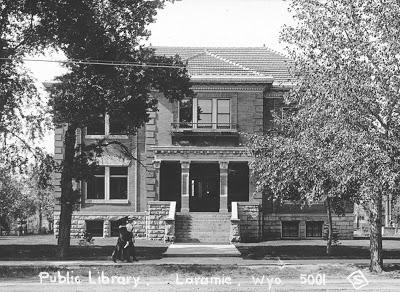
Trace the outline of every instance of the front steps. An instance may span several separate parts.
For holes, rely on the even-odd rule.
[[[229,243],[231,221],[230,223],[231,213],[207,212],[192,212],[188,213],[176,213],[175,224],[175,242],[206,243]]]

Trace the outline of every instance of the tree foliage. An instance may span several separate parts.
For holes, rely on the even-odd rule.
[[[370,0],[350,1],[340,0],[334,1],[292,0],[291,7],[295,20],[295,26],[283,28],[282,38],[288,45],[288,51],[294,62],[293,70],[294,86],[285,100],[296,107],[297,114],[283,123],[278,136],[291,139],[294,144],[289,146],[299,151],[304,151],[316,159],[322,158],[319,170],[315,172],[320,177],[327,173],[329,180],[322,179],[320,185],[334,185],[334,197],[350,194],[353,201],[361,204],[367,212],[371,228],[371,270],[380,272],[383,266],[382,255],[381,225],[382,197],[391,193],[395,196],[399,189],[399,160],[400,110],[398,97],[400,81],[400,44],[397,38],[397,32],[400,26],[399,12],[400,8],[398,1],[380,1]],[[300,143],[299,150],[296,143]]]
[[[76,145],[75,130],[94,125],[107,114],[115,121],[126,126],[126,134],[132,135],[148,120],[149,112],[157,110],[157,100],[153,92],[161,92],[168,100],[179,100],[186,96],[192,96],[187,71],[182,61],[177,57],[168,57],[156,56],[153,49],[143,46],[143,42],[149,35],[147,25],[153,21],[158,9],[162,8],[165,1],[94,1],[66,2],[59,5],[48,4],[53,14],[43,20],[57,38],[56,41],[67,57],[71,60],[77,59],[81,60],[109,62],[109,65],[84,64],[74,63],[69,65],[69,73],[59,77],[50,92],[50,104],[55,125],[65,127],[64,154],[61,172],[61,206],[59,244],[61,248],[61,256],[65,256],[69,244],[70,236],[71,213],[79,195],[73,188],[73,180],[81,179],[88,175],[95,165],[94,156],[99,155],[106,146],[112,144],[119,145],[131,159],[135,159],[125,145],[117,140],[102,139],[90,145]],[[112,61],[125,62],[133,65],[121,66],[113,65]]]
[[[0,1],[0,59],[0,94],[0,169],[5,172],[12,171],[23,171],[29,163],[29,155],[39,158],[41,151],[35,146],[35,142],[41,138],[46,127],[46,103],[38,93],[31,77],[23,65],[21,58],[26,54],[40,50],[47,42],[47,35],[40,33],[40,25],[37,20],[40,11],[31,5],[32,1],[6,1]]]

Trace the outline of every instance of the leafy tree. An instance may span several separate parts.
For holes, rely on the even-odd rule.
[[[76,129],[97,124],[99,116],[103,117],[107,113],[120,123],[127,125],[126,134],[134,134],[148,119],[148,111],[157,109],[157,98],[150,94],[152,90],[162,92],[168,100],[178,100],[186,96],[192,96],[188,76],[184,65],[178,57],[160,57],[154,55],[154,51],[141,45],[142,40],[148,37],[147,24],[153,21],[157,9],[162,8],[165,1],[80,1],[79,3],[65,4],[63,8],[70,13],[65,15],[55,9],[55,16],[43,21],[52,24],[54,18],[59,20],[55,26],[55,33],[62,42],[69,45],[61,48],[69,59],[120,61],[137,64],[132,66],[112,66],[88,64],[69,64],[70,72],[58,78],[58,82],[51,88],[50,101],[55,124],[60,127],[65,126],[64,155],[61,172],[61,208],[58,243],[60,247],[60,256],[65,257],[70,243],[70,232],[72,209],[80,195],[73,188],[73,180],[79,180],[89,176],[95,165],[93,157],[100,154],[103,148],[115,143],[132,159],[134,159],[125,145],[118,141],[102,140],[93,145],[80,145],[76,148]],[[146,67],[145,64],[154,64]]]
[[[34,142],[42,137],[46,122],[46,103],[39,95],[27,71],[23,66],[22,57],[28,53],[33,53],[44,47],[48,42],[48,36],[36,20],[42,12],[33,5],[33,1],[11,0],[0,1],[0,102],[0,171],[23,171],[29,163],[28,155],[37,156],[41,154],[41,150],[34,146]]]
[[[334,180],[343,191],[350,194],[354,202],[361,204],[367,212],[370,224],[370,269],[379,273],[383,269],[381,224],[382,196],[398,193],[399,181],[399,146],[400,112],[399,103],[400,49],[397,34],[400,23],[400,4],[393,0],[383,2],[372,0],[351,1],[341,0],[333,1],[293,0],[290,6],[296,21],[294,26],[285,28],[281,38],[288,43],[289,54],[294,61],[293,73],[296,84],[287,99],[291,103],[296,104],[302,119],[295,119],[286,131],[300,131],[305,138],[325,142],[320,144],[312,142],[318,149],[317,153],[333,153],[330,157],[326,156],[328,169],[337,170],[331,172]]]
[[[0,81],[0,130],[1,154],[0,167],[5,168],[19,169],[28,163],[25,152],[29,152],[35,155],[38,151],[30,144],[31,138],[41,137],[46,108],[42,105],[30,78],[25,74],[21,74],[22,56],[49,46],[62,50],[68,59],[113,61],[120,61],[141,64],[163,64],[171,67],[127,67],[83,65],[70,65],[71,72],[59,79],[60,83],[54,87],[50,103],[55,123],[60,126],[66,124],[67,128],[65,139],[65,157],[62,167],[62,184],[60,236],[61,256],[69,245],[69,231],[72,206],[76,196],[72,190],[72,177],[81,175],[69,171],[83,168],[76,165],[78,161],[82,167],[85,159],[75,159],[75,129],[91,124],[101,114],[112,112],[128,124],[128,133],[132,133],[148,119],[147,110],[156,108],[156,99],[150,96],[150,89],[161,91],[169,99],[180,98],[185,95],[190,95],[188,77],[181,61],[177,58],[164,58],[154,56],[154,52],[142,45],[150,33],[146,26],[153,21],[158,9],[162,8],[166,0],[147,1],[143,0],[127,1],[121,0],[47,1],[5,0],[0,3],[0,56],[1,60]],[[27,139],[22,129],[27,129],[30,135]],[[35,110],[27,116],[26,108]],[[84,154],[80,157],[89,158]],[[23,123],[29,126],[24,128]]]
[[[40,159],[40,163],[34,164],[30,169],[28,173],[29,176],[26,179],[27,190],[33,200],[33,203],[35,207],[35,211],[39,218],[38,229],[38,233],[42,233],[42,224],[44,216],[46,219],[51,221],[53,218],[53,213],[55,202],[55,197],[53,192],[53,188],[51,178],[52,174],[56,168],[56,166],[52,156],[46,155]]]
[[[327,231],[327,255],[331,254],[333,237],[332,212],[343,216],[345,212],[345,201],[351,198],[349,190],[345,191],[336,179],[335,173],[336,169],[330,165],[330,157],[333,153],[321,147],[322,141],[315,136],[312,140],[307,135],[307,130],[302,130],[294,126],[297,120],[301,121],[304,116],[304,111],[300,110],[284,117],[274,114],[275,126],[267,132],[264,136],[252,135],[247,145],[256,159],[252,163],[252,167],[257,183],[257,188],[265,194],[267,200],[277,204],[288,200],[303,208],[315,204],[325,203],[328,218]]]
[[[1,221],[5,224],[18,218],[27,218],[32,215],[36,211],[35,206],[33,198],[24,186],[25,182],[24,178],[20,176],[14,176],[2,173],[0,176],[0,215]]]

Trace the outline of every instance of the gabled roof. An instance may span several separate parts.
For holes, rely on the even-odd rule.
[[[173,56],[178,55],[185,61],[187,61],[189,74],[191,75],[193,81],[202,82],[263,83],[272,83],[276,85],[290,82],[289,67],[291,60],[284,56],[266,47],[154,47],[157,55]]]

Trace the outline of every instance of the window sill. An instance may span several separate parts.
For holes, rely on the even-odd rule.
[[[127,139],[130,137],[127,135],[85,135],[84,138],[87,139],[98,139],[96,140],[105,139]]]
[[[129,202],[129,200],[127,199],[119,199],[109,200],[91,199],[87,199],[86,198],[85,203],[102,204],[128,204]]]

